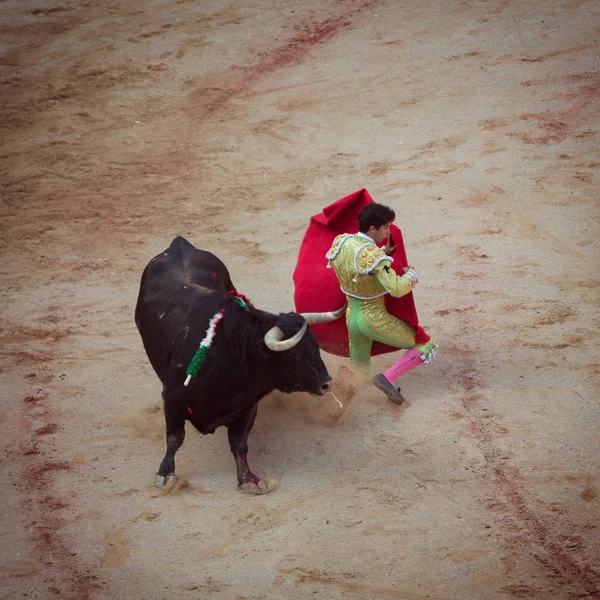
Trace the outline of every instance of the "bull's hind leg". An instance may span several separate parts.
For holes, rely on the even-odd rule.
[[[247,454],[248,450],[247,437],[254,423],[257,412],[257,406],[255,405],[239,419],[231,423],[227,424],[230,447],[235,459],[236,464],[239,487],[245,492],[253,494],[265,494],[268,490],[266,486],[250,469],[247,462]]]
[[[175,454],[184,442],[185,434],[186,405],[175,397],[167,397],[163,390],[164,411],[166,422],[166,438],[167,446],[166,453],[160,465],[155,481],[156,487],[163,489],[165,485],[172,487],[177,480],[175,469]]]

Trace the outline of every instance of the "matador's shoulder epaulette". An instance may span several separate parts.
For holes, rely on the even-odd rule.
[[[381,262],[386,261],[393,262],[393,258],[385,254],[384,250],[379,248],[374,244],[370,243],[366,243],[357,250],[354,261],[356,270],[358,274],[370,274]]]
[[[334,259],[340,251],[342,246],[345,241],[354,236],[351,234],[339,234],[334,240],[330,249],[325,256],[329,261]]]

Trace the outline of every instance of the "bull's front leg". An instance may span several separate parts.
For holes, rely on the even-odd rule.
[[[248,447],[247,440],[248,435],[254,423],[257,412],[257,407],[255,404],[243,417],[227,425],[230,447],[236,462],[237,474],[240,489],[247,493],[256,494],[263,494],[269,491],[266,486],[251,470],[248,465],[247,460]]]
[[[163,390],[164,411],[166,423],[166,437],[167,447],[165,455],[160,465],[155,481],[156,487],[163,489],[165,486],[172,487],[177,480],[175,469],[175,454],[184,442],[185,434],[186,405],[182,397],[170,396]]]

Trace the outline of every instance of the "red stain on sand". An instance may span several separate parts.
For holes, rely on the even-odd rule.
[[[58,425],[54,423],[49,423],[35,431],[36,435],[41,436],[51,434],[57,431],[58,429]]]
[[[505,468],[499,466],[494,468],[496,484],[512,506],[521,521],[525,524],[536,543],[547,552],[552,561],[545,565],[556,573],[567,577],[571,582],[583,588],[587,593],[585,597],[597,597],[600,593],[600,577],[588,564],[584,564],[567,555],[557,542],[553,541],[549,528],[543,524],[533,511],[528,506],[516,483],[516,477],[509,477]]]
[[[300,33],[290,39],[282,45],[260,55],[259,62],[251,66],[235,66],[231,69],[241,71],[245,74],[239,81],[226,88],[220,88],[202,89],[195,93],[202,93],[203,99],[202,117],[209,116],[223,109],[230,99],[242,96],[244,92],[251,88],[263,77],[283,68],[298,64],[307,56],[310,49],[329,40],[342,30],[351,26],[353,20],[361,13],[380,4],[381,0],[369,0],[342,15],[334,16],[319,22],[308,23],[299,29]]]
[[[46,527],[36,527],[35,530],[38,535],[39,540],[41,541],[42,545],[48,548],[52,548],[52,536],[53,530]]]
[[[28,404],[35,407],[36,406],[42,401],[46,399],[49,395],[40,391],[38,391],[38,393],[34,396],[26,396],[23,401],[27,404]]]
[[[477,305],[472,305],[474,306],[470,306],[462,308],[453,308],[436,311],[433,313],[439,316],[446,316],[452,312],[457,313],[464,313],[473,310],[477,309]]]
[[[597,101],[600,94],[600,76],[596,71],[591,71],[569,76],[565,86],[568,91],[560,94],[558,98],[569,102],[568,108],[551,113],[528,113],[521,116],[520,120],[526,122],[533,121],[538,129],[531,131],[507,133],[507,135],[520,139],[524,144],[543,145],[557,144],[569,137],[579,138],[597,135],[597,128],[593,129],[588,125],[597,122],[600,106]]]
[[[72,468],[71,464],[64,462],[46,462],[46,463],[30,471],[26,474],[29,484],[33,487],[40,487],[45,486],[47,473],[58,471],[70,470]]]
[[[483,397],[474,390],[483,387],[479,380],[474,359],[465,355],[463,368],[457,378],[457,383],[460,391],[469,429],[483,453],[486,467],[499,493],[522,525],[523,529],[529,533],[529,538],[537,550],[534,554],[536,559],[547,569],[553,573],[568,580],[586,593],[580,597],[593,599],[600,598],[600,576],[590,565],[589,559],[581,553],[577,559],[567,554],[562,545],[554,536],[550,526],[544,524],[542,520],[528,504],[522,486],[523,477],[517,468],[511,467],[506,463],[507,455],[499,453],[494,441],[493,431],[488,420],[482,416],[480,401]]]
[[[351,25],[353,18],[367,8],[373,6],[376,2],[366,2],[363,6],[344,15],[333,17],[318,23],[310,23],[303,28],[301,33],[291,39],[285,44],[263,55],[259,63],[253,67],[244,68],[246,76],[240,84],[240,89],[252,86],[258,78],[288,66],[301,62],[307,55],[311,47],[325,42],[333,37],[341,30]]]
[[[86,600],[96,597],[96,591],[102,584],[96,580],[98,576],[85,567],[73,556],[72,549],[60,533],[63,523],[63,519],[58,512],[66,507],[53,485],[53,475],[58,472],[72,470],[71,462],[53,460],[49,455],[44,436],[59,429],[58,425],[52,421],[52,410],[48,392],[38,389],[35,393],[24,397],[22,420],[21,420],[24,438],[20,446],[21,455],[25,457],[19,483],[25,490],[23,504],[28,514],[32,529],[36,534],[36,554],[39,561],[48,568],[48,575],[44,580],[46,593],[58,596]],[[37,379],[28,375],[27,379]]]

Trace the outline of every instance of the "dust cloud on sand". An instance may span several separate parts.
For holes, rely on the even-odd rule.
[[[266,416],[273,412],[289,411],[292,419],[299,419],[304,422],[324,427],[331,427],[342,423],[351,413],[352,406],[361,399],[360,393],[366,382],[363,376],[353,370],[348,366],[339,366],[331,384],[331,391],[321,397],[298,393],[286,394],[279,392],[274,392],[261,402],[261,418]]]

